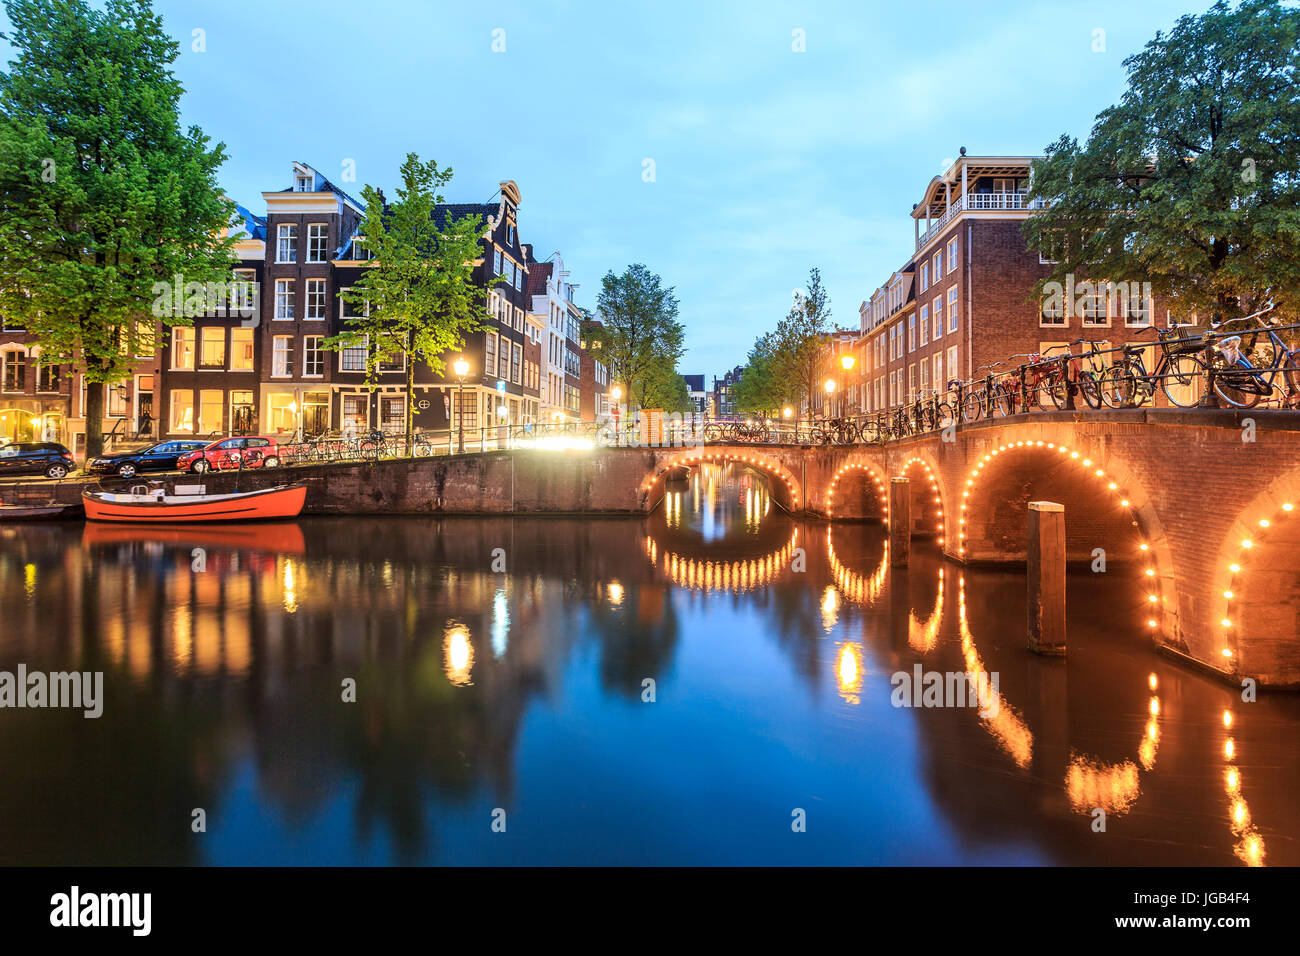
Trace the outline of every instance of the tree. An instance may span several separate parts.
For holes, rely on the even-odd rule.
[[[642,407],[662,409],[667,412],[691,413],[695,407],[690,396],[690,389],[685,377],[675,370],[662,365],[656,365],[649,372],[641,403]]]
[[[740,380],[732,387],[732,396],[737,412],[748,415],[777,415],[790,400],[789,376],[781,373],[780,358],[776,350],[776,336],[770,331],[757,339],[747,358],[747,363],[742,370]]]
[[[1125,60],[1129,85],[1119,104],[1100,112],[1085,146],[1064,135],[1048,148],[1044,159],[1034,164],[1030,197],[1046,205],[1023,225],[1029,244],[1057,264],[1034,291],[1041,296],[1047,282],[1067,283],[1072,274],[1115,283],[1150,282],[1150,292],[1176,299],[1187,312],[1196,311],[1220,321],[1248,314],[1271,302],[1294,313],[1300,297],[1300,11],[1273,0],[1246,0],[1234,9],[1221,0],[1202,16],[1182,16],[1167,35],[1159,33],[1142,51]]]
[[[108,0],[101,12],[81,0],[5,0],[11,30],[5,36],[17,54],[0,78],[0,311],[33,333],[43,356],[78,362],[86,383],[86,457],[101,453],[104,387],[132,373],[135,354],[153,353],[155,283],[178,284],[186,290],[232,279],[234,237],[228,234],[235,206],[220,193],[215,175],[226,157],[224,144],[213,145],[196,126],[182,132],[178,110],[183,89],[169,68],[179,52],[147,0]],[[166,326],[186,323],[194,311],[177,303],[157,317]]]
[[[672,287],[663,287],[661,278],[641,264],[631,264],[617,277],[611,270],[604,276],[597,306],[600,322],[587,323],[583,334],[600,347],[603,361],[611,372],[611,381],[622,383],[629,402],[645,408],[656,407],[650,399],[659,394],[667,374],[675,374],[678,360],[684,353],[684,327],[677,319],[679,303]]]
[[[329,351],[358,346],[367,347],[365,383],[372,391],[377,387],[380,366],[402,355],[406,372],[405,437],[409,448],[413,437],[415,366],[422,361],[437,375],[445,374],[444,352],[462,348],[464,335],[484,327],[489,316],[482,287],[473,281],[474,261],[482,256],[483,221],[475,215],[440,220],[438,207],[444,200],[438,191],[454,177],[452,169],[440,169],[435,161],[422,162],[415,153],[408,153],[400,169],[402,183],[395,202],[386,205],[382,192],[369,184],[361,192],[367,209],[360,231],[371,257],[360,280],[339,296],[353,308],[342,332],[322,342]],[[498,276],[488,282],[489,286],[502,281]]]

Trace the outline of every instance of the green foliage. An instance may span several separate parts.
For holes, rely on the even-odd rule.
[[[1031,196],[1048,204],[1024,224],[1030,246],[1059,261],[1035,292],[1050,280],[1064,284],[1066,275],[1116,282],[1150,282],[1152,293],[1176,299],[1181,310],[1227,319],[1252,312],[1273,301],[1294,315],[1300,296],[1300,10],[1273,0],[1246,0],[1234,8],[1221,0],[1202,16],[1185,16],[1125,61],[1129,85],[1119,104],[1100,113],[1085,145],[1063,135],[1034,166]]]
[[[407,390],[406,433],[409,442],[413,428],[415,364],[424,362],[437,376],[445,373],[445,352],[463,348],[465,335],[485,327],[488,316],[483,289],[473,279],[474,261],[482,256],[483,221],[475,215],[438,221],[435,210],[444,200],[439,191],[453,176],[452,169],[440,169],[435,161],[422,162],[415,153],[408,153],[400,169],[402,183],[394,203],[386,205],[379,189],[367,184],[362,193],[367,212],[360,231],[371,255],[361,279],[339,296],[353,308],[342,333],[324,340],[324,347],[334,351],[363,344],[368,347],[365,378],[367,387],[376,389],[381,364],[394,362],[398,356],[404,357]],[[488,285],[501,281],[497,276]]]
[[[597,306],[600,323],[587,323],[583,334],[589,341],[599,344],[601,359],[610,371],[612,383],[621,383],[628,403],[644,408],[669,407],[656,405],[656,401],[672,398],[678,390],[674,381],[678,361],[684,353],[684,326],[677,320],[679,304],[672,287],[665,288],[660,277],[641,264],[631,264],[619,276],[610,271],[604,276]]]
[[[819,393],[826,351],[825,334],[830,331],[831,310],[829,297],[822,283],[819,268],[810,269],[807,291],[795,301],[790,311],[777,325],[776,329],[758,338],[734,392],[738,413],[776,415],[786,404],[796,408],[806,396],[815,401]]]
[[[681,412],[686,414],[695,410],[691,400],[689,386],[684,376],[665,366],[659,365],[653,368],[648,375],[644,401],[640,404],[646,408],[658,408],[668,412]]]
[[[100,453],[103,384],[120,381],[132,372],[135,353],[153,353],[151,309],[154,282],[224,282],[232,279],[234,237],[227,235],[235,205],[221,195],[216,174],[226,157],[224,145],[215,145],[196,127],[181,131],[178,105],[183,90],[170,68],[179,51],[147,0],[110,0],[98,11],[82,0],[7,0],[5,7],[12,29],[5,35],[16,55],[0,78],[0,312],[33,332],[44,355],[77,362],[87,381],[87,453]],[[158,316],[168,325],[186,322],[182,313]]]

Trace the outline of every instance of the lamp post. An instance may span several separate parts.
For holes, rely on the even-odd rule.
[[[828,399],[828,410],[830,405],[833,400],[833,394],[836,388],[836,382],[832,379],[828,378],[825,383],[825,389]]]
[[[459,427],[458,453],[464,454],[464,438],[463,415],[464,410],[463,399],[463,392],[464,382],[469,370],[469,363],[461,356],[452,364],[459,383],[457,407],[457,415]]]
[[[613,414],[615,430],[615,442],[616,446],[621,444],[619,433],[619,405],[622,394],[621,386],[614,384],[610,390],[610,396],[613,401]]]
[[[853,354],[846,352],[841,357],[841,364],[847,379],[847,373],[851,371],[855,364],[856,360]],[[841,401],[841,417],[844,417],[846,412],[846,396],[842,394]]]

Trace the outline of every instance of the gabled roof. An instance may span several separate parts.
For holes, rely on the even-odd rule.
[[[705,391],[705,374],[687,374],[683,376],[688,386],[688,390],[701,392]]]
[[[538,262],[534,260],[528,264],[528,293],[532,296],[545,295],[547,291],[547,284],[553,273],[555,263],[549,262]]]
[[[265,217],[257,216],[240,204],[235,203],[236,212],[231,222],[232,232],[240,228],[250,239],[266,241],[267,233],[267,221]]]
[[[365,206],[310,165],[296,160],[293,165],[296,174],[306,174],[311,176],[313,180],[312,192],[331,192],[339,196],[359,211],[364,212]],[[296,191],[295,186],[291,185],[290,187],[279,192],[291,193]]]

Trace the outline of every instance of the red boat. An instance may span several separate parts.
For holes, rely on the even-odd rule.
[[[306,484],[296,484],[255,491],[218,494],[191,493],[167,494],[165,489],[139,486],[126,493],[83,490],[83,500],[86,516],[90,520],[110,522],[184,523],[258,520],[297,517],[305,505]]]

